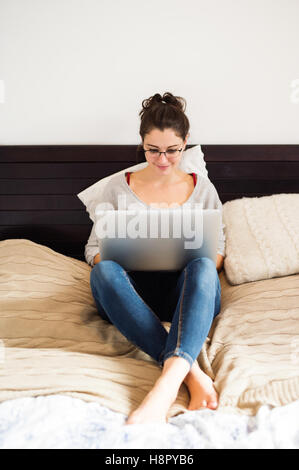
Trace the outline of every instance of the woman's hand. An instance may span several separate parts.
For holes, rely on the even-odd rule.
[[[222,255],[218,254],[217,253],[217,257],[216,268],[218,272],[220,272],[223,266],[224,258]]]
[[[93,263],[94,261],[94,265],[100,262],[100,254],[98,253],[94,258]]]

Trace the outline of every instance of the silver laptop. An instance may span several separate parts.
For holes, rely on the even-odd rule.
[[[101,260],[113,260],[120,264],[126,271],[177,271],[183,269],[190,260],[200,257],[209,257],[216,265],[221,219],[220,211],[216,209],[203,209],[198,207],[189,209],[171,209],[119,210],[96,210],[95,230],[98,241]]]

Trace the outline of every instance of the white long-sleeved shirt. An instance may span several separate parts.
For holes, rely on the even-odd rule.
[[[97,204],[101,203],[101,208],[105,208],[105,204],[102,206],[103,203],[107,203],[107,208],[117,210],[119,201],[118,196],[125,196],[126,208],[133,203],[136,210],[140,205],[140,209],[151,208],[148,204],[139,199],[128,184],[126,178],[125,173],[121,174],[117,174],[111,178],[104,189],[101,200],[93,202],[90,212],[90,216],[94,221],[94,214]],[[202,203],[202,209],[219,209],[222,217],[222,205],[215,187],[210,180],[197,174],[197,181],[192,193],[186,202],[181,206],[188,205],[193,206],[197,203]],[[87,263],[92,266],[94,265],[93,261],[95,256],[99,253],[99,243],[95,233],[95,223],[94,223],[88,240],[85,246],[85,258]],[[225,257],[225,226],[222,221],[219,238],[218,248],[217,252]]]

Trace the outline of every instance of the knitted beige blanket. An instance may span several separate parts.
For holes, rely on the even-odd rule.
[[[91,268],[85,263],[60,254],[46,247],[27,240],[20,239],[0,241],[0,401],[22,397],[54,394],[61,393],[88,401],[94,401],[127,415],[141,402],[160,374],[160,368],[150,357],[138,350],[113,326],[103,321],[98,315],[90,289],[89,280]],[[289,403],[299,398],[299,274],[249,283],[237,286],[229,286],[223,270],[220,275],[222,290],[222,301],[221,312],[216,318],[199,357],[200,366],[213,378],[220,397],[219,410],[255,414],[262,404],[277,406]],[[169,417],[186,410],[189,397],[186,387],[182,385],[177,399],[169,412]]]

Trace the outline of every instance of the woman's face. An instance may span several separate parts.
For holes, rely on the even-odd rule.
[[[184,141],[179,137],[175,133],[172,129],[165,129],[163,132],[158,129],[153,129],[150,133],[146,134],[143,143],[144,150],[146,150],[145,157],[149,165],[160,174],[169,174],[172,170],[178,166],[182,157],[182,153],[186,147],[187,139]],[[162,152],[168,152],[166,156],[165,153],[158,154],[158,151]]]

